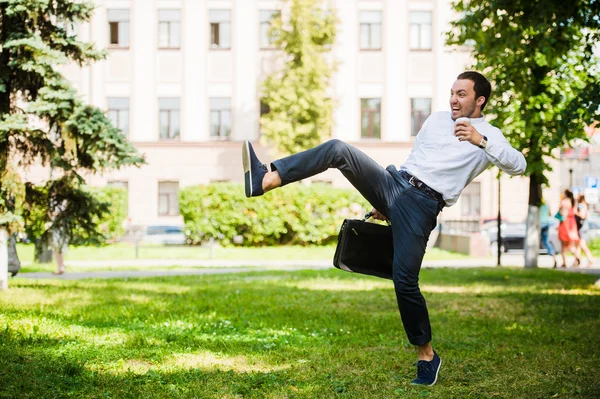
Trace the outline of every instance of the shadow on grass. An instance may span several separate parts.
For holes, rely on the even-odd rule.
[[[240,395],[246,397],[254,392],[293,392],[298,389],[292,384],[303,385],[300,381],[296,382],[283,372],[252,372],[238,373],[231,370],[213,370],[191,369],[172,371],[155,371],[151,368],[143,374],[125,370],[117,374],[90,369],[82,353],[69,353],[58,355],[48,353],[61,344],[57,341],[48,346],[47,350],[29,350],[20,339],[6,339],[2,346],[2,354],[0,378],[0,398],[30,398],[37,397],[52,398],[75,397],[141,398],[224,397]]]
[[[598,339],[600,296],[553,293],[547,289],[589,290],[595,279],[591,276],[565,275],[548,271],[492,270],[423,270],[422,286],[465,287],[460,293],[442,291],[426,292],[437,349],[444,357],[446,367],[435,391],[419,391],[404,384],[412,378],[414,353],[404,337],[391,282],[333,271],[248,273],[241,275],[68,282],[45,281],[13,283],[10,297],[0,298],[0,304],[7,303],[0,315],[7,323],[0,331],[0,397],[62,397],[68,395],[106,397],[341,397],[373,398],[427,394],[431,397],[598,397],[599,352]],[[473,286],[486,286],[490,291],[469,292]],[[504,292],[497,287],[527,289]]]

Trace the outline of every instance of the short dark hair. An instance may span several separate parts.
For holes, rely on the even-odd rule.
[[[458,75],[457,79],[462,80],[466,79],[470,80],[474,82],[474,90],[476,95],[476,99],[482,96],[486,99],[485,100],[481,107],[482,111],[485,107],[491,94],[491,84],[483,75],[478,72],[472,71],[467,71]]]

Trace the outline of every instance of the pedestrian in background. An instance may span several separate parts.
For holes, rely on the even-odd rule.
[[[584,194],[580,194],[577,200],[577,204],[574,211],[577,223],[578,233],[580,238],[577,247],[577,256],[580,258],[581,254],[582,249],[588,261],[587,267],[591,267],[593,263],[593,257],[591,252],[587,244],[587,234],[589,230],[589,225],[587,220],[589,213],[589,205],[586,200]]]
[[[552,244],[549,239],[549,230],[553,223],[552,215],[549,207],[542,198],[542,203],[539,210],[540,214],[541,241],[543,245],[546,249],[548,254],[553,258],[553,268],[557,268],[557,260],[556,256],[557,252]]]
[[[568,249],[575,257],[575,262],[572,267],[578,267],[581,263],[577,252],[576,247],[580,239],[578,234],[574,211],[575,205],[575,201],[573,193],[568,189],[565,190],[561,196],[560,206],[559,210],[555,216],[560,222],[558,229],[558,236],[562,247],[561,249],[562,263],[561,267],[566,267],[566,255]]]

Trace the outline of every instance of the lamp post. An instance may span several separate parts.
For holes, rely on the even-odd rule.
[[[8,244],[9,236],[7,231],[4,226],[0,226],[0,291],[8,289]]]
[[[572,190],[573,186],[573,167],[569,168],[569,189]]]
[[[498,174],[498,202],[497,225],[497,267],[501,266],[502,239],[501,232],[501,171]]]

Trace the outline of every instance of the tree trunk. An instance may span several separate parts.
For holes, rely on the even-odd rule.
[[[524,259],[525,268],[537,268],[538,264],[538,259],[540,244],[539,208],[541,204],[542,195],[540,180],[536,175],[530,175],[529,194],[529,201],[528,214],[526,224],[526,231],[524,247],[525,248]]]
[[[16,241],[14,237],[15,236],[11,236],[9,240],[8,249],[8,271],[13,277],[20,271],[21,265],[16,248]]]
[[[0,69],[5,76],[3,76],[2,82],[5,87],[0,91],[0,117],[3,118],[10,112],[10,96],[11,92],[10,81],[10,73],[8,68],[9,56],[9,51],[5,46],[0,53]],[[0,226],[0,291],[8,289],[8,232],[5,226]],[[8,27],[6,27],[6,4],[0,5],[0,44],[5,44],[8,33]],[[5,171],[9,154],[9,140],[5,140],[0,149],[0,171]]]
[[[51,248],[47,240],[41,238],[35,239],[35,261],[39,263],[51,263],[53,259],[53,253]]]
[[[8,288],[8,233],[5,227],[3,225],[0,229],[0,291],[9,289]]]
[[[538,267],[538,259],[540,244],[540,235],[539,212],[539,207],[537,206],[529,205],[526,225],[525,248],[525,268],[534,268]]]

